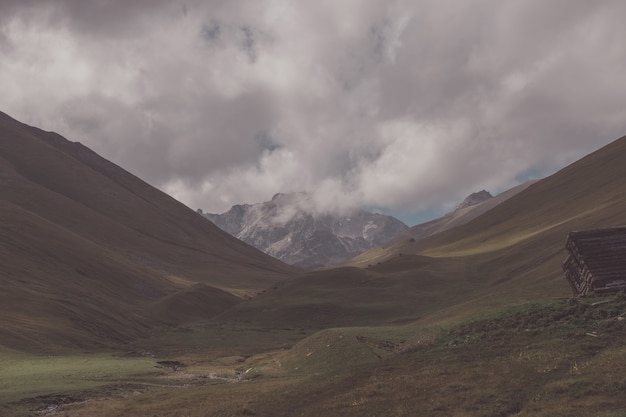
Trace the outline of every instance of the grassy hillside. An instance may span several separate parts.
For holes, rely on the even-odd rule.
[[[362,255],[353,262],[361,266],[389,261],[402,254],[417,254],[437,259],[464,258],[481,282],[488,287],[488,291],[503,297],[497,297],[508,302],[513,293],[521,299],[567,295],[567,288],[560,269],[560,264],[566,256],[563,248],[567,233],[573,230],[626,224],[626,214],[626,138],[621,138],[553,175],[536,183],[470,222],[466,224],[413,243],[405,241],[384,249],[380,249]]]
[[[224,290],[239,297],[250,296],[275,283],[291,276],[295,270],[226,234],[198,214],[78,143],[70,142],[58,135],[21,124],[0,113],[0,209],[3,221],[0,231],[0,256],[2,267],[0,274],[0,344],[28,350],[58,346],[77,347],[105,345],[111,346],[146,333],[154,324],[178,322],[214,314],[240,300],[233,296],[225,303]],[[197,312],[189,311],[181,315],[174,299],[199,298],[214,308],[200,307]]]
[[[555,174],[532,185],[469,223],[433,236],[413,245],[403,242],[385,250],[384,255],[378,254],[377,261],[389,259],[401,253],[420,253],[431,256],[463,256],[489,253],[529,241],[539,242],[547,238],[551,240],[564,239],[566,232],[577,229],[608,226],[625,223],[624,207],[626,207],[626,182],[624,178],[626,171],[626,136],[574,163]],[[363,259],[361,265],[367,260]]]
[[[375,325],[411,322],[440,309],[442,305],[459,303],[467,299],[468,295],[476,292],[474,275],[468,270],[464,259],[436,259],[417,256],[404,256],[382,265],[373,266],[367,269],[343,268],[312,272],[275,285],[253,299],[237,305],[215,318],[222,322],[264,326],[279,325],[297,328],[318,329],[338,326]]]

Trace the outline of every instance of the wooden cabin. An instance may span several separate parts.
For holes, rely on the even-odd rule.
[[[569,253],[562,265],[565,276],[573,291],[575,296],[584,296],[592,293],[599,294],[626,290],[626,226],[615,227],[570,232],[565,246]]]

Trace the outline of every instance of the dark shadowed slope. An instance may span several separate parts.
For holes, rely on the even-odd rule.
[[[463,302],[474,292],[472,274],[466,273],[465,259],[438,259],[416,256],[404,256],[387,263],[366,269],[347,267],[310,272],[297,278],[279,283],[253,299],[236,305],[218,317],[221,322],[231,322],[267,327],[279,325],[294,328],[319,329],[341,326],[354,326],[396,324],[412,322],[438,310],[443,306]]]
[[[21,346],[40,345],[53,341],[66,346],[123,340],[149,328],[155,318],[149,313],[156,311],[167,315],[164,302],[157,310],[143,308],[198,283],[205,284],[200,290],[207,297],[206,285],[216,287],[240,296],[251,295],[291,275],[294,269],[233,238],[187,207],[96,154],[79,143],[71,142],[58,135],[27,126],[0,112],[0,211],[3,217],[0,232],[0,344]],[[223,302],[226,298],[220,290],[215,294]]]

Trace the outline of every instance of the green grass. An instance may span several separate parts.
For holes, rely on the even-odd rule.
[[[140,384],[165,374],[164,370],[155,368],[155,358],[127,358],[115,357],[108,354],[74,354],[55,356],[35,356],[3,352],[0,356],[0,415],[11,416],[30,415],[34,410],[65,403],[83,400],[92,396],[100,396],[105,392],[117,391],[121,393],[133,389],[133,384]]]
[[[192,356],[196,354],[215,357],[230,356],[241,356],[245,357],[269,351],[287,349],[314,331],[298,328],[249,327],[234,325],[228,325],[212,322],[205,322],[160,332],[147,339],[140,339],[127,346],[128,350],[139,352],[148,351],[159,357],[167,357]]]

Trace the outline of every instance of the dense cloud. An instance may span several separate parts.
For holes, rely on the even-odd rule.
[[[337,1],[297,2],[285,0],[249,1],[163,1],[87,2],[80,0],[0,1],[0,109],[21,120],[81,142],[191,206],[213,212],[226,211],[232,204],[265,201],[278,192],[307,191],[314,194],[318,210],[357,205],[407,213],[450,206],[471,192],[485,188],[497,193],[529,176],[547,174],[626,133],[626,83],[622,74],[626,64],[626,29],[620,19],[626,15],[626,3],[620,1],[528,0],[446,1]]]

